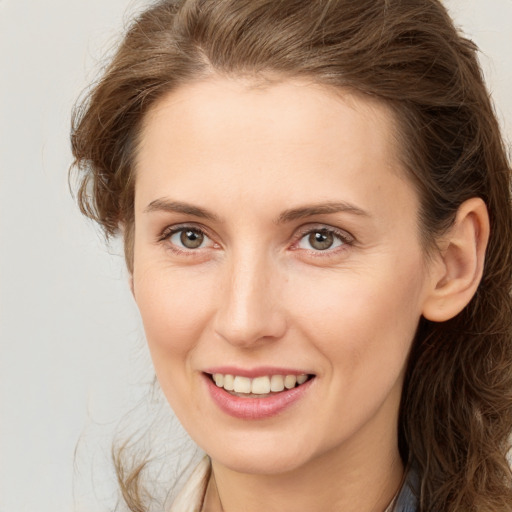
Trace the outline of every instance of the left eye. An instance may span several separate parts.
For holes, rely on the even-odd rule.
[[[298,244],[299,248],[308,250],[323,251],[336,248],[344,244],[345,240],[340,235],[333,231],[328,229],[317,229],[305,234],[300,240]]]
[[[176,245],[176,246],[191,250],[200,248],[204,245],[210,240],[201,230],[192,228],[184,228],[174,232],[169,238],[172,244]]]

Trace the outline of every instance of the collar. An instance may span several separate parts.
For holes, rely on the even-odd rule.
[[[393,512],[416,512],[418,508],[419,482],[419,475],[414,464],[406,469],[406,475],[402,486],[394,504],[394,507],[390,509]]]

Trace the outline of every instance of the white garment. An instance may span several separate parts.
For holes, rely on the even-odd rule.
[[[201,512],[206,490],[211,472],[211,466],[209,457],[205,456],[199,463],[174,501],[169,512]]]

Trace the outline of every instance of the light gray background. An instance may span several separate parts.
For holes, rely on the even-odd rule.
[[[0,512],[112,511],[116,490],[109,466],[109,444],[118,419],[145,394],[152,375],[138,316],[127,287],[122,257],[117,246],[107,250],[92,225],[80,217],[67,189],[67,169],[70,163],[69,138],[70,113],[73,102],[98,71],[98,63],[105,51],[115,43],[127,14],[137,11],[145,2],[121,0],[0,0],[0,465]],[[512,141],[512,0],[446,0],[459,25],[478,43],[483,52],[482,61],[508,141]],[[76,459],[73,453],[79,440]]]

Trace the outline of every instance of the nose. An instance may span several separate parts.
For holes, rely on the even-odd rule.
[[[246,251],[244,255],[234,258],[226,270],[219,296],[219,306],[216,313],[215,324],[215,332],[230,344],[246,348],[259,346],[263,343],[281,338],[286,330],[286,316],[284,312],[284,306],[279,300],[282,279],[276,265],[263,255],[258,255],[253,251]]]

